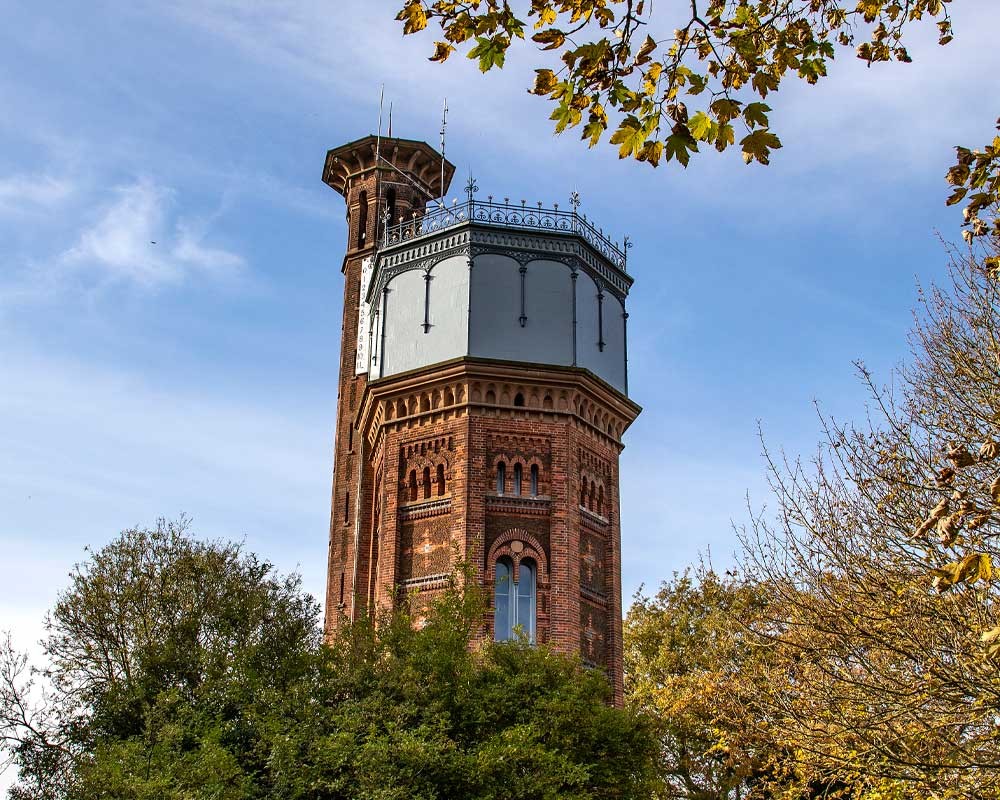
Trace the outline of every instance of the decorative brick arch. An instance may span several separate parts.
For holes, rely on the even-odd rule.
[[[511,528],[502,533],[491,545],[487,561],[487,578],[490,586],[496,581],[495,566],[497,560],[505,555],[511,559],[514,565],[515,584],[520,562],[524,558],[530,558],[534,560],[537,566],[537,577],[539,589],[548,585],[549,568],[545,552],[538,540],[522,528]],[[516,549],[516,542],[521,542],[522,548]]]

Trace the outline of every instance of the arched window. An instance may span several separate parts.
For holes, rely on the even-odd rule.
[[[605,516],[604,499],[604,493],[603,486],[601,486],[598,491],[597,508],[597,513],[602,516]]]
[[[522,393],[519,392],[515,395],[513,403],[515,407],[524,407],[525,403],[524,397]]]
[[[534,463],[530,468],[530,494],[533,498],[538,495],[538,466]]]
[[[581,490],[579,504],[582,507],[586,507],[587,499],[587,479],[583,477],[581,484]]]
[[[429,467],[425,467],[423,471],[423,499],[429,499],[431,496],[431,473]]]
[[[504,492],[505,484],[505,476],[506,468],[504,462],[500,462],[497,467],[496,482],[496,493],[501,496]]]
[[[417,500],[417,482],[415,470],[411,470],[409,474],[409,500],[412,502]]]
[[[520,562],[516,583],[514,579],[514,565],[509,557],[503,556],[495,564],[495,576],[494,637],[496,641],[505,641],[515,638],[517,633],[526,636],[530,643],[534,644],[536,633],[536,565],[531,559],[524,559]]]
[[[522,492],[523,472],[523,466],[519,463],[515,463],[513,470],[513,494],[516,496],[521,496]]]
[[[357,248],[360,249],[365,246],[368,217],[368,197],[366,191],[362,191],[359,196],[359,210],[357,236]]]
[[[596,492],[596,484],[592,483],[590,486],[589,496],[587,508],[592,512],[596,511],[595,510]]]
[[[443,496],[445,493],[445,474],[443,464],[438,464],[436,474],[437,492],[437,496]]]

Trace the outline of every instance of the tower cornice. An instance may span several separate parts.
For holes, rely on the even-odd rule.
[[[373,446],[383,423],[423,424],[447,411],[453,414],[472,408],[522,415],[546,414],[555,417],[573,417],[579,427],[620,451],[624,448],[621,436],[642,411],[640,406],[589,370],[579,367],[504,361],[466,356],[369,382],[366,386],[353,421],[356,428]],[[597,424],[570,400],[563,408],[556,403],[550,408],[476,399],[468,388],[474,383],[495,383],[530,389],[546,387],[558,397],[560,393],[570,398],[581,393],[615,418],[613,433]],[[385,413],[385,401],[406,396],[420,397],[451,385],[467,387],[463,396],[449,405],[436,406],[430,402],[424,411],[418,408],[402,417],[395,415],[389,419]]]
[[[369,172],[394,173],[398,171],[417,184],[429,199],[442,196],[447,192],[456,168],[433,148],[423,141],[398,138],[380,137],[371,134],[354,141],[329,150],[325,160],[322,178],[325,183],[346,198],[353,178]],[[377,163],[376,154],[382,159],[382,163]]]

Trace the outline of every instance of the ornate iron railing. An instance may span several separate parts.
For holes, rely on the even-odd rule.
[[[628,239],[621,247],[576,210],[576,202],[571,211],[560,210],[557,205],[550,209],[543,208],[540,202],[534,208],[524,202],[512,204],[506,199],[501,203],[491,198],[487,201],[469,200],[429,211],[422,215],[385,227],[382,245],[386,247],[424,237],[467,222],[510,228],[523,228],[555,233],[573,234],[581,237],[613,264],[624,271],[627,263]]]

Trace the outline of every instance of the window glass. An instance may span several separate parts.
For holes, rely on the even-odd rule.
[[[519,578],[517,586],[516,613],[515,620],[523,635],[527,636],[530,642],[535,643],[535,568],[533,562],[527,559],[522,561],[519,566]]]
[[[519,463],[514,465],[513,478],[514,482],[513,493],[516,497],[522,495],[522,486],[523,470],[522,465]]]
[[[495,600],[495,625],[494,640],[499,641],[506,641],[512,637],[513,615],[515,600],[513,593],[512,569],[513,565],[509,558],[503,557],[496,562]]]
[[[505,462],[499,462],[497,469],[497,474],[496,493],[501,496],[504,493],[505,479]]]
[[[533,497],[538,495],[538,465],[532,465],[530,469],[530,493]]]

